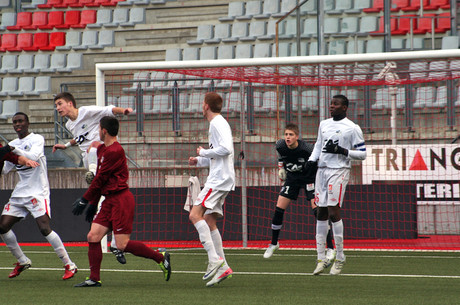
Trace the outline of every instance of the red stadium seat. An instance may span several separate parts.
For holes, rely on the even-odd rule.
[[[84,28],[89,24],[95,23],[97,19],[97,10],[85,10],[81,11],[80,21],[79,24],[73,25],[72,24],[71,28]]]
[[[66,32],[51,32],[49,36],[49,42],[47,46],[41,47],[40,46],[40,50],[45,51],[54,51],[57,46],[61,46],[65,45],[66,40],[65,39]]]
[[[13,31],[16,30],[20,30],[24,27],[26,26],[30,26],[32,23],[32,13],[30,12],[20,12],[18,13],[17,14],[16,25],[12,26],[7,26],[7,30]]]
[[[25,49],[25,48],[29,48],[33,46],[33,34],[31,33],[19,33],[17,36],[17,42],[16,47],[10,48],[6,50],[9,51],[21,51]]]
[[[444,9],[448,9],[450,8],[450,4],[449,0],[430,0],[428,5],[425,8],[424,6],[424,10],[436,10],[440,8]]]
[[[438,15],[437,22],[437,26],[435,30],[436,33],[444,33],[449,30],[451,29],[451,23],[450,12],[446,12],[448,13],[442,13]]]
[[[77,0],[61,0],[63,1],[59,4],[53,6],[56,8],[64,8],[68,7],[73,4],[78,4],[79,1]]]
[[[400,10],[405,7],[408,7],[410,4],[410,0],[392,0],[391,3],[391,10],[392,12],[396,12]]]
[[[95,0],[80,0],[80,4],[81,4],[87,7],[94,3]]]
[[[101,4],[103,6],[116,6],[118,2],[121,2],[125,0],[110,0]]]
[[[64,24],[64,11],[50,11],[48,14],[48,23],[45,25],[37,27],[40,29],[52,29],[56,27]]]
[[[432,32],[433,26],[432,28],[433,24],[432,24],[434,21],[434,28],[436,28],[436,18],[432,18],[436,16],[436,14],[424,14],[423,17],[419,17],[417,21],[417,28],[412,32],[415,34],[422,34],[430,32]]]
[[[51,8],[56,6],[54,5],[58,5],[62,3],[62,0],[48,0],[46,4],[40,4],[36,6],[39,8]]]
[[[384,7],[384,0],[374,0],[373,2],[373,6],[370,8],[365,8],[364,7],[363,12],[368,13],[376,13],[382,11]]]
[[[406,7],[402,7],[401,10],[404,11],[418,11],[420,8],[420,0],[410,0],[410,5]],[[423,0],[423,5],[424,7],[428,5],[428,1],[430,0]]]
[[[87,4],[84,5],[87,7],[95,7],[100,6],[104,4],[111,4],[110,0],[94,0],[93,3]]]
[[[7,33],[2,35],[1,40],[0,51],[3,52],[16,47],[17,43],[17,34],[11,33]]]
[[[417,27],[417,19],[419,18],[410,18],[413,17],[417,17],[417,15],[411,14],[407,15],[403,15],[399,16],[397,24],[397,29],[394,31],[392,31],[392,35],[404,35],[410,32],[411,30],[411,19],[412,21],[412,30],[415,30]]]
[[[48,22],[48,12],[42,11],[37,11],[33,13],[32,17],[32,21],[31,25],[27,26],[23,26],[23,29],[26,30],[35,30],[40,27],[38,26],[43,26],[47,24]]]
[[[72,26],[77,25],[80,23],[80,11],[74,10],[73,10],[66,11],[64,24],[55,27],[55,28],[62,29],[68,29]]]

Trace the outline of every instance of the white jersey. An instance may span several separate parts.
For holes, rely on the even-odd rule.
[[[3,173],[8,173],[15,166],[19,176],[19,180],[11,196],[13,198],[36,197],[49,198],[50,191],[49,187],[49,183],[47,175],[47,164],[44,152],[44,138],[40,135],[31,133],[23,139],[16,139],[10,142],[9,145],[15,147],[13,152],[18,155],[23,156],[31,160],[38,162],[39,166],[35,168],[28,167],[24,165],[16,165],[7,161],[6,161],[3,169]]]
[[[205,186],[211,189],[216,190],[227,191],[234,190],[235,186],[234,155],[233,141],[231,129],[228,123],[222,115],[217,115],[210,121],[209,132],[209,145],[210,149],[202,149],[199,156],[197,166],[209,166],[209,174]]]
[[[72,134],[74,139],[79,146],[82,151],[85,153],[93,141],[100,141],[99,134],[99,125],[101,117],[110,116],[114,116],[112,109],[116,106],[110,105],[105,107],[97,106],[83,106],[78,109],[78,114],[77,118],[73,121],[69,119],[66,123],[66,127]]]
[[[309,159],[311,161],[318,161],[318,167],[337,168],[351,168],[351,159],[360,160],[364,160],[366,156],[366,152],[365,143],[362,131],[360,127],[347,118],[336,121],[331,118],[321,121],[319,128],[317,140],[313,151]],[[338,145],[348,150],[349,152],[347,156],[340,154],[327,153],[323,152],[323,148],[330,139],[336,144],[338,140]]]

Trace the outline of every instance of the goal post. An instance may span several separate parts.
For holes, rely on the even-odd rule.
[[[198,246],[196,235],[188,220],[188,214],[182,208],[187,195],[188,177],[197,176],[203,185],[207,170],[188,167],[187,160],[196,153],[196,147],[207,145],[207,124],[201,114],[202,98],[207,91],[215,91],[223,96],[224,102],[222,113],[231,125],[234,139],[237,189],[228,196],[221,228],[226,246],[251,247],[265,246],[269,240],[271,220],[281,183],[278,178],[274,143],[282,137],[283,127],[290,121],[299,125],[303,139],[314,143],[320,121],[328,117],[328,104],[334,94],[345,94],[350,100],[348,116],[361,127],[365,135],[368,157],[363,163],[353,162],[352,172],[343,207],[346,247],[363,248],[460,249],[460,183],[460,148],[453,141],[460,133],[457,129],[460,113],[459,79],[460,75],[460,50],[447,50],[274,58],[260,58],[223,60],[104,63],[96,64],[96,104],[102,105],[112,104],[135,109],[134,114],[121,119],[120,140],[130,160],[130,186],[135,194],[137,204],[133,238],[146,241],[170,242],[179,247]],[[314,248],[315,221],[303,193],[302,195],[288,207],[280,238],[285,246]]]

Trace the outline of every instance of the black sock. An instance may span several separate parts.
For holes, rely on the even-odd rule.
[[[274,216],[272,222],[272,239],[271,244],[276,245],[278,242],[279,236],[283,221],[284,214],[285,210],[281,208],[277,207],[276,206]]]

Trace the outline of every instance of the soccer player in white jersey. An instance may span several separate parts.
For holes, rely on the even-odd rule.
[[[94,179],[97,167],[97,148],[101,143],[99,135],[99,123],[101,118],[107,116],[114,116],[117,114],[122,114],[126,115],[130,114],[133,110],[132,108],[122,108],[111,105],[103,107],[99,106],[83,106],[76,109],[76,102],[74,96],[68,92],[61,92],[54,97],[54,101],[57,111],[61,117],[67,117],[66,128],[73,134],[73,139],[65,144],[57,144],[53,146],[53,153],[58,149],[66,149],[71,146],[78,145],[82,152],[83,162],[85,167],[88,171],[85,176],[88,184]],[[126,259],[123,253],[117,249],[115,239],[113,237],[110,249],[120,263],[125,264]]]
[[[344,95],[334,95],[329,108],[332,118],[321,121],[319,127],[317,141],[308,162],[308,166],[312,166],[313,162],[317,162],[318,169],[315,186],[315,198],[318,208],[318,216],[316,232],[317,254],[317,266],[313,273],[315,275],[322,273],[326,267],[326,237],[328,230],[328,219],[331,220],[336,250],[336,258],[330,270],[330,275],[337,275],[341,273],[346,260],[343,249],[343,236],[344,228],[340,213],[347,184],[349,180],[351,165],[351,160],[364,160],[366,156],[365,142],[361,128],[346,117],[349,101]]]
[[[64,280],[72,278],[77,271],[77,267],[71,260],[58,234],[51,229],[50,224],[51,211],[50,210],[50,192],[47,174],[47,167],[46,158],[44,154],[44,140],[43,136],[28,132],[29,120],[27,114],[18,111],[12,118],[14,128],[19,138],[12,141],[7,145],[14,148],[13,153],[22,156],[39,163],[35,168],[26,166],[16,165],[7,161],[4,166],[3,173],[7,173],[15,166],[19,177],[19,181],[14,189],[8,202],[4,207],[0,219],[0,235],[7,246],[18,261],[15,268],[9,275],[10,278],[16,277],[23,271],[31,267],[32,262],[22,251],[12,230],[11,230],[15,223],[26,217],[29,213],[34,217],[41,233],[53,247],[55,252],[64,264],[65,272],[63,278]]]
[[[200,240],[208,255],[208,268],[202,280],[208,281],[205,286],[210,287],[219,283],[225,279],[231,277],[233,272],[226,261],[223,249],[222,238],[216,224],[218,218],[223,217],[223,207],[224,201],[229,192],[235,189],[234,152],[231,128],[225,118],[220,114],[223,102],[221,96],[214,92],[210,92],[205,95],[202,107],[203,115],[210,123],[208,137],[209,135],[209,149],[206,149],[201,146],[197,148],[197,157],[189,157],[189,165],[195,165],[199,167],[209,167],[209,174],[206,183],[197,198],[190,212],[189,218],[194,225],[198,232]]]

